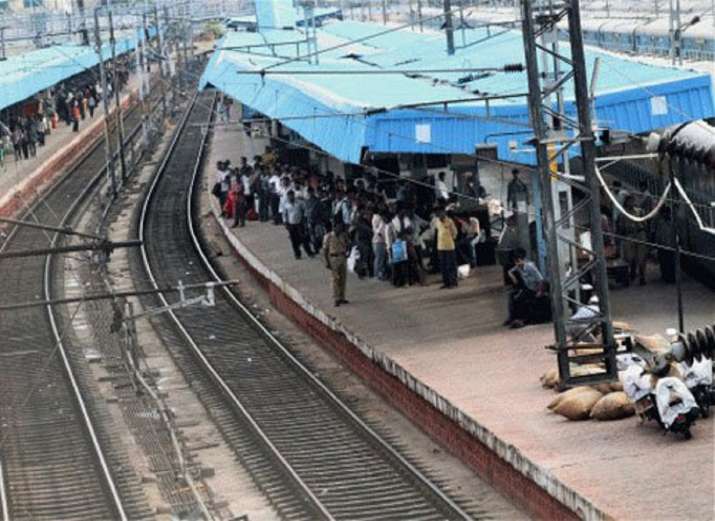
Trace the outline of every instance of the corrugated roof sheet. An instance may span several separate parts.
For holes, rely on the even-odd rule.
[[[77,45],[63,44],[36,50],[11,57],[4,61],[0,61],[0,109],[4,109],[55,85],[99,63],[98,57],[94,47]],[[134,38],[124,38],[116,40],[116,54],[121,54],[133,49],[135,44]],[[102,51],[105,61],[110,55],[111,48],[109,44],[105,44]]]
[[[336,75],[326,74],[264,75],[238,75],[237,70],[257,70],[296,56],[295,45],[260,48],[261,56],[226,50],[262,40],[267,43],[304,40],[302,31],[266,31],[261,34],[235,32],[227,34],[209,63],[202,79],[203,85],[210,83],[253,109],[275,118],[336,157],[349,162],[359,162],[361,148],[366,147],[375,152],[432,153],[472,153],[476,144],[497,143],[502,157],[510,156],[508,141],[514,139],[524,141],[529,135],[528,113],[524,98],[491,101],[488,108],[483,101],[453,104],[447,109],[439,103],[425,109],[400,109],[401,104],[453,101],[483,95],[500,95],[527,92],[526,73],[475,74],[476,79],[457,85],[461,73],[442,73],[411,77],[404,75]],[[348,21],[327,24],[317,32],[321,53],[319,66],[298,60],[275,68],[289,71],[407,69],[494,67],[523,62],[522,34],[511,30],[487,34],[486,29],[466,30],[466,42],[481,42],[457,51],[454,56],[447,56],[443,34],[399,30],[336,49],[332,47],[386,31],[385,26]],[[614,129],[641,132],[687,120],[714,116],[711,76],[675,68],[651,66],[605,52],[588,49],[587,64],[592,67],[596,56],[602,60],[595,105],[597,121]],[[534,157],[508,157],[525,162],[532,162]],[[457,30],[455,37],[458,46],[462,43],[462,34]],[[429,142],[424,142],[425,126],[429,126]]]

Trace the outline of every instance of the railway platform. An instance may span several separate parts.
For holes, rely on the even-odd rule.
[[[438,291],[439,282],[433,277],[426,286],[395,288],[385,283],[348,276],[349,305],[333,308],[328,275],[319,258],[294,260],[285,228],[268,223],[249,222],[245,228],[233,228],[217,215],[215,203],[211,219],[216,219],[238,258],[269,294],[273,305],[314,337],[420,427],[464,461],[503,494],[538,519],[712,520],[715,509],[712,491],[715,468],[712,419],[697,423],[690,442],[663,435],[654,425],[639,425],[635,418],[612,422],[570,422],[546,410],[553,393],[540,387],[539,375],[556,365],[555,357],[543,348],[554,340],[551,323],[515,330],[503,329],[507,299],[498,266],[480,267],[454,291]],[[615,319],[625,320],[644,333],[660,333],[675,321],[673,288],[653,281],[646,288],[634,287],[612,292]],[[218,159],[231,159],[233,164],[262,150],[262,141],[249,141],[241,131],[216,128],[213,136],[204,177],[204,188],[209,191],[214,179],[212,167]],[[713,322],[712,292],[689,279],[684,286],[688,329]]]
[[[94,144],[104,131],[104,107],[99,103],[92,118],[87,114],[86,118],[80,122],[79,132],[73,132],[71,127],[60,121],[57,126],[46,139],[45,146],[38,146],[36,156],[16,161],[13,154],[8,154],[4,159],[4,163],[0,168],[0,216],[9,217],[32,202],[38,193],[50,186],[72,163]],[[135,101],[138,95],[139,84],[137,74],[132,74],[126,87],[123,91],[121,101],[124,109]],[[116,106],[113,99],[109,111],[114,111]]]

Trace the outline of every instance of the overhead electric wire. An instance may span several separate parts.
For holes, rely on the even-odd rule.
[[[605,192],[613,204],[623,216],[632,221],[640,223],[648,221],[657,215],[662,207],[667,202],[667,197],[672,187],[670,183],[667,184],[657,203],[651,211],[642,216],[632,214],[627,211],[618,200],[618,198],[614,195],[604,179],[597,164],[593,166],[595,174]]]
[[[704,224],[701,217],[698,213],[685,190],[682,186],[680,182],[676,177],[674,180],[677,189],[681,196],[685,201],[689,207],[695,218],[699,228],[702,231],[710,234],[715,236],[715,228],[706,226]]]
[[[416,21],[400,25],[381,31],[357,38],[307,54],[297,58],[293,58],[269,65],[263,70],[269,70],[296,61],[321,55],[321,54],[367,41],[381,36],[412,27],[416,23],[423,23],[435,19],[442,18],[447,14],[455,14],[460,8],[456,7],[447,12],[441,12],[440,14],[427,17],[421,17]]]
[[[243,69],[234,71],[235,74],[244,75],[257,75],[261,76],[270,75],[389,75],[393,74],[406,75],[439,74],[457,74],[479,72],[502,72],[506,73],[515,72],[521,72],[523,68],[522,64],[511,64],[500,67],[474,67],[439,69],[360,69],[326,69],[316,70],[312,69],[300,70],[289,70]]]

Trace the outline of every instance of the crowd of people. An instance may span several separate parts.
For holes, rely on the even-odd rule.
[[[38,147],[43,147],[53,130],[57,129],[61,121],[78,133],[82,121],[93,118],[96,110],[102,99],[102,89],[99,83],[87,78],[86,81],[74,80],[71,85],[59,85],[50,96],[38,98],[32,114],[21,114],[12,116],[7,123],[0,123],[0,164],[4,167],[6,158],[12,153],[16,162],[36,157]],[[127,84],[129,75],[127,67],[117,67],[117,80],[120,90]],[[114,79],[112,73],[108,71],[107,96],[111,104]]]
[[[395,181],[388,187],[381,185],[375,175],[368,173],[352,181],[344,180],[328,172],[323,175],[315,171],[284,164],[269,147],[264,154],[249,160],[243,156],[236,167],[228,161],[218,161],[212,192],[219,202],[224,216],[235,227],[244,227],[247,220],[257,220],[285,226],[296,260],[321,254],[326,267],[332,271],[335,306],[345,305],[345,281],[347,270],[352,271],[360,278],[376,278],[400,287],[426,283],[427,273],[442,273],[442,289],[458,287],[458,269],[467,270],[477,265],[477,244],[486,239],[477,218],[459,215],[458,198],[447,189],[443,173],[436,176],[432,185],[424,186],[402,180]]]

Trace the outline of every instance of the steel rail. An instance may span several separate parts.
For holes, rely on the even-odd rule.
[[[428,478],[366,423],[300,361],[291,352],[234,294],[227,286],[223,286],[224,292],[229,299],[274,346],[314,385],[336,406],[376,442],[425,486],[465,520],[472,520],[471,516],[467,513]],[[207,269],[216,282],[221,282],[225,280],[219,275],[206,255],[197,234],[192,209],[193,195],[200,169],[194,168],[187,200],[187,225],[196,251]],[[197,166],[201,163],[199,158]]]
[[[129,521],[113,478],[106,463],[100,444],[76,379],[73,372],[53,315],[51,304],[47,304],[47,310],[48,318],[58,349],[61,354],[66,372],[81,411],[86,422],[86,426],[92,440],[93,447],[98,454],[105,475],[111,476],[108,483],[114,505],[121,521]],[[38,208],[61,188],[77,171],[80,166],[95,153],[104,141],[100,139],[74,161],[71,167],[50,186],[48,190],[24,210],[26,215],[33,215]],[[100,169],[72,203],[63,216],[61,226],[65,225],[80,204],[85,202],[91,191],[96,190],[104,175],[104,169]],[[6,481],[7,477],[3,467],[2,455],[0,452],[0,509],[3,521],[11,521],[8,491]],[[0,247],[0,253],[4,252],[22,226],[19,222],[14,224]],[[46,260],[43,276],[43,292],[47,294],[49,282],[47,277],[50,259],[49,255]],[[130,134],[126,136],[124,144],[130,143],[142,127],[139,123]],[[50,243],[54,245],[61,232],[67,232],[59,228]],[[113,157],[117,157],[118,151],[114,151]],[[32,226],[39,229],[42,225]],[[125,117],[129,116],[128,112]]]
[[[0,458],[0,502],[2,517],[3,521],[10,521],[9,511],[9,507],[5,487],[4,472],[3,471],[2,458]]]
[[[333,517],[304,481],[300,477],[267,436],[238,397],[219,374],[213,365],[206,357],[188,331],[172,309],[167,312],[195,354],[218,385],[265,445],[273,456],[280,464],[293,481],[313,504],[316,510],[327,520],[334,521]],[[148,209],[157,185],[166,167],[177,144],[198,97],[198,91],[191,100],[191,105],[187,110],[158,169],[143,203],[139,221],[139,238],[144,244],[145,238],[145,225],[148,213]],[[145,270],[152,285],[158,290],[159,286],[157,282],[147,254],[146,247],[143,243],[140,249]],[[201,153],[197,155],[196,161],[193,167],[194,177],[199,170],[207,133],[203,133],[200,147]],[[170,306],[163,293],[158,293],[158,297],[164,306]]]
[[[63,341],[63,337],[60,333],[56,320],[53,306],[49,303],[46,307],[47,313],[58,350],[61,356],[66,373],[72,387],[75,399],[80,408],[85,427],[90,437],[92,445],[98,459],[115,508],[119,517],[120,521],[128,521],[122,498],[119,494],[117,485],[107,463],[107,459],[97,436],[93,421],[89,412],[84,398],[78,384]],[[100,171],[72,203],[63,217],[61,225],[65,225],[72,216],[80,204],[84,203],[90,193],[96,189],[104,175],[104,171]],[[45,260],[44,279],[43,283],[44,289],[44,295],[47,300],[52,299],[51,276],[53,254],[48,254]],[[55,245],[60,236],[59,232],[52,237],[51,246]]]
[[[97,150],[102,144],[101,138],[80,158],[76,161],[76,165],[71,168],[56,181],[42,197],[29,206],[24,214],[33,214],[42,201],[52,196],[67,179],[75,173],[75,166],[80,165],[83,161]],[[2,453],[0,450],[0,504],[2,508],[2,521],[11,521],[7,489],[5,481],[6,477],[3,471],[2,459]],[[8,245],[21,227],[19,224],[15,224],[7,235],[0,247],[0,253],[4,252]]]
[[[258,333],[270,342],[287,361],[291,367],[298,369],[297,373],[304,377],[321,394],[327,399],[326,403],[335,406],[365,438],[368,438],[384,452],[385,456],[391,459],[425,489],[452,511],[455,518],[471,519],[470,515],[457,504],[356,414],[303,364],[238,300],[233,292],[225,291],[228,300],[241,315],[247,317]],[[297,479],[304,484],[305,490],[311,491],[289,461],[284,457],[238,398],[234,391],[209,360],[179,317],[172,312],[171,317],[179,330],[190,346],[192,351],[201,362],[213,380],[239,409],[272,452],[289,472],[292,478]],[[200,148],[191,175],[186,204],[186,219],[187,229],[196,252],[204,266],[214,280],[219,282],[223,279],[214,268],[203,250],[194,221],[193,202],[195,189],[199,175],[207,135],[203,133]],[[146,218],[150,201],[151,194],[145,201],[140,220],[140,230],[139,237],[143,244],[141,251],[145,270],[153,284],[157,284],[146,247],[147,238],[144,234]],[[170,149],[150,190],[153,193],[173,151]],[[316,499],[329,519],[334,518],[328,509],[320,500]],[[165,298],[161,294],[161,301],[166,304]],[[311,493],[310,497],[316,497]]]

